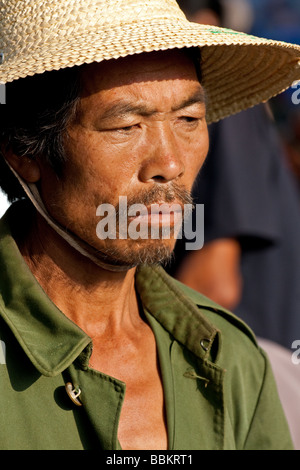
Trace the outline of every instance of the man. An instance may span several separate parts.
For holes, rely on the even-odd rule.
[[[157,265],[171,256],[177,234],[176,213],[167,220],[164,212],[157,218],[151,207],[156,204],[189,206],[192,185],[208,151],[205,88],[208,102],[207,121],[219,119],[285,88],[299,75],[299,48],[246,37],[234,32],[190,25],[174,1],[76,1],[61,2],[52,0],[24,9],[23,2],[11,1],[2,3],[1,46],[3,50],[0,80],[7,83],[7,104],[3,112],[1,138],[3,188],[11,200],[26,194],[26,200],[13,204],[1,223],[1,379],[0,444],[3,449],[267,449],[292,448],[289,432],[279,401],[270,367],[250,330],[230,313],[173,280]],[[120,221],[120,197],[127,198],[129,208],[142,203],[147,214],[131,214],[126,222],[128,232],[132,223],[149,228],[159,225],[159,237],[130,238],[125,236]],[[215,58],[232,68],[237,61],[247,66],[259,57],[270,60],[267,73],[258,67],[252,78],[251,92],[237,71],[224,79]],[[119,217],[115,236],[106,237],[97,229],[103,205],[115,208]],[[270,73],[269,87],[265,88],[260,80]],[[202,64],[199,68],[199,49],[185,49],[197,45],[201,47]],[[161,232],[170,224],[170,237],[164,237]],[[218,72],[220,89],[215,89]],[[250,57],[257,47],[258,56]]]

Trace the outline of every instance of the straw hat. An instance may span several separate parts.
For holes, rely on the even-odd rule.
[[[208,98],[208,122],[215,121],[266,100],[286,89],[296,80],[300,79],[300,46],[262,39],[226,29],[189,23],[174,0],[1,0],[0,8],[0,82],[5,83],[24,77],[47,71],[88,63],[122,57],[143,52],[197,46],[202,48],[203,66],[202,64],[203,82]]]

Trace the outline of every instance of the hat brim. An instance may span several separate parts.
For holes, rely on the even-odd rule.
[[[29,38],[23,48],[21,44],[17,52],[11,57],[7,54],[4,62],[0,67],[0,82],[4,83],[47,71],[118,58],[140,53],[188,47],[200,47],[202,52],[202,67],[203,85],[206,91],[208,104],[207,117],[208,123],[214,122],[265,101],[285,90],[295,81],[300,79],[300,46],[259,38],[227,29],[193,23],[183,20],[179,21],[145,20],[108,29],[89,28],[73,36],[62,36],[58,35],[39,43]]]

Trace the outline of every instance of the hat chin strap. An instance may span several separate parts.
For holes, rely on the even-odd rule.
[[[98,266],[106,270],[113,272],[123,272],[128,270],[131,266],[122,266],[112,265],[103,260],[98,258],[95,254],[104,256],[101,252],[92,247],[82,240],[75,236],[70,234],[58,223],[54,220],[48,212],[42,200],[39,192],[35,184],[29,184],[25,182],[11,166],[7,161],[6,161],[11,170],[18,180],[26,194],[36,209],[39,213],[55,231],[58,234],[73,248],[81,254],[92,261]]]

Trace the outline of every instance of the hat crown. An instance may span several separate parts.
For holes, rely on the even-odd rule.
[[[107,27],[119,26],[125,23],[132,23],[141,20],[159,18],[172,18],[176,20],[186,19],[175,0],[45,0],[41,1],[31,0],[0,0],[0,35],[4,41],[8,32],[11,37],[19,31],[24,33],[24,29],[29,28],[33,34],[37,32],[49,34],[52,29],[56,34],[68,30],[84,28],[96,26]]]
[[[33,0],[0,0],[0,51],[4,52],[5,60],[15,55],[30,53],[31,45],[36,51],[36,45],[43,46],[59,39],[64,40],[75,37],[87,32],[95,33],[100,31],[112,30],[125,24],[134,26],[137,22],[148,20],[178,21],[186,19],[175,0],[45,0],[41,1]]]

